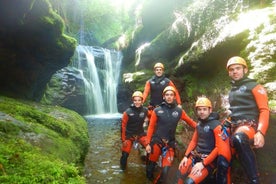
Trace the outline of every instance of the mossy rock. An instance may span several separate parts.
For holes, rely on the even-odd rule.
[[[49,106],[27,101],[17,100],[0,96],[0,139],[2,144],[0,146],[0,183],[50,183],[54,182],[61,183],[85,183],[85,179],[81,175],[81,170],[85,156],[87,152],[89,144],[88,135],[87,124],[83,117],[73,111],[56,106]]]

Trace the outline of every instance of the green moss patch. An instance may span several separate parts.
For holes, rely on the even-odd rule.
[[[85,183],[85,179],[81,175],[82,164],[89,145],[88,138],[87,123],[81,116],[74,112],[60,107],[49,106],[27,101],[21,101],[4,97],[0,97],[0,159],[0,183]]]

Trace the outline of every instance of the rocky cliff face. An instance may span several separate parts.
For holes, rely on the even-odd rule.
[[[59,70],[52,76],[50,81],[47,84],[47,86],[43,96],[41,100],[41,102],[45,104],[56,105],[62,106],[75,111],[82,115],[87,114],[86,101],[84,89],[85,89],[83,78],[80,73],[80,71],[74,68],[70,67],[65,67],[60,70]]]
[[[0,22],[1,26],[0,31],[0,73],[1,83],[0,88],[1,94],[14,97],[34,100],[39,101],[44,93],[45,86],[55,72],[60,69],[68,65],[70,58],[73,54],[75,49],[76,43],[75,39],[69,37],[63,34],[63,30],[64,24],[60,16],[54,13],[49,4],[46,0],[35,1],[29,0],[24,1],[17,0],[13,1],[0,1]]]
[[[161,60],[165,63],[167,75],[174,80],[177,86],[181,91],[182,98],[194,100],[194,97],[203,93],[209,96],[218,96],[223,93],[226,93],[229,86],[227,72],[225,68],[227,60],[231,57],[237,55],[244,57],[249,63],[251,72],[250,77],[255,78],[267,88],[269,94],[270,106],[275,112],[275,105],[276,97],[274,92],[276,88],[276,69],[276,46],[275,1],[267,2],[266,6],[260,1],[228,1],[223,3],[219,0],[215,1],[206,1],[197,1],[187,2],[173,8],[173,11],[169,12],[167,16],[174,16],[174,20],[163,20],[168,22],[158,25],[163,28],[160,32],[156,31],[150,36],[143,36],[146,31],[149,30],[151,25],[155,25],[153,19],[143,16],[148,11],[142,11],[140,28],[135,31],[133,40],[125,50],[125,63],[130,63],[124,68],[126,73],[133,73],[142,72],[146,73],[142,77],[146,79],[150,77],[145,70],[151,69],[156,60]],[[133,79],[131,83],[135,83],[140,80]],[[125,82],[131,80],[125,78]],[[139,49],[142,51],[137,55]],[[129,72],[134,68],[134,72]],[[143,9],[149,9],[147,6]],[[147,41],[147,45],[143,45]]]

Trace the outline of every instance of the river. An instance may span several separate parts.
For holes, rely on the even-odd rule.
[[[119,162],[121,154],[120,145],[121,147],[120,132],[120,122],[121,114],[116,114],[114,115],[90,116],[85,117],[88,122],[88,126],[90,138],[90,147],[87,155],[85,160],[85,164],[84,173],[88,184],[103,183],[126,184],[143,184],[150,183],[147,179],[145,175],[145,162],[141,158],[141,154],[139,154],[138,150],[133,149],[130,154],[128,161],[128,165],[125,171],[121,171]]]

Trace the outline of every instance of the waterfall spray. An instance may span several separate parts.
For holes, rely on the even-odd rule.
[[[79,45],[76,49],[76,55],[74,62],[72,63],[73,67],[74,67],[81,71],[85,85],[85,91],[87,110],[87,114],[111,114],[118,113],[117,104],[117,87],[120,73],[120,69],[122,58],[122,54],[119,52],[97,47]]]

